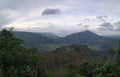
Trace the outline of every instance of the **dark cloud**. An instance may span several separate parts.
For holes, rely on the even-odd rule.
[[[79,23],[78,26],[81,26],[82,24],[83,23]]]
[[[113,24],[109,22],[104,23],[100,25],[100,28],[98,28],[99,30],[106,31],[106,30],[113,31],[120,31],[120,21],[114,23]]]
[[[109,18],[107,17],[109,16],[104,15],[106,16],[96,16],[97,19]]]
[[[119,21],[113,24],[120,26],[120,21]]]
[[[116,31],[120,31],[120,21],[119,21],[115,23],[114,24],[116,28],[115,29]]]
[[[119,31],[120,31],[120,26],[114,30]]]
[[[108,30],[114,30],[114,26],[110,23],[108,22],[104,22],[106,23],[100,24],[100,28],[97,29],[105,31]]]
[[[108,16],[104,15],[105,16],[96,16],[96,19],[101,20],[99,21],[106,22],[108,17]]]
[[[80,26],[86,29],[89,29],[87,28],[91,25],[85,25],[81,23],[80,23],[76,26]]]
[[[50,9],[49,8],[45,9],[42,13],[42,15],[52,15],[61,14],[61,11],[58,9]]]

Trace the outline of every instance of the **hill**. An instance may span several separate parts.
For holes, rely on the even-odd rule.
[[[68,52],[75,53],[81,53],[85,54],[90,57],[97,57],[102,56],[106,56],[110,53],[104,51],[98,52],[95,51],[91,49],[86,45],[82,45],[78,44],[80,45],[76,44],[71,44],[73,45],[63,46],[59,48],[55,48],[57,49],[52,52],[55,53],[64,53]]]
[[[28,47],[41,47],[42,49],[43,50],[48,51],[49,51],[48,49],[47,50],[45,49],[47,48],[51,49],[49,50],[51,51],[52,50],[62,46],[62,45],[66,45],[79,44],[86,45],[90,48],[96,51],[100,51],[107,50],[110,48],[112,48],[117,49],[117,45],[118,39],[114,38],[110,38],[101,36],[94,33],[90,31],[86,30],[86,31],[76,33],[69,35],[65,37],[60,37],[51,33],[40,33],[24,32],[14,32],[15,36],[24,40],[24,42],[23,46]]]
[[[120,37],[120,35],[105,35],[102,37],[112,38],[116,39],[114,38],[119,39]]]
[[[84,44],[89,45],[94,44],[98,44],[104,41],[108,40],[108,39],[98,35],[90,31],[87,30],[82,32],[72,34],[65,37],[59,39],[59,41],[64,43],[71,44]]]
[[[42,45],[54,43],[54,38],[53,40],[50,36],[49,38],[50,34],[49,36],[45,35],[45,32],[44,34],[40,33],[36,33],[26,32],[14,32],[14,33],[16,37],[24,40],[24,44],[22,44],[26,47],[38,47]]]
[[[60,37],[52,33],[34,33],[37,35],[42,35],[52,39],[56,39]]]
[[[58,41],[59,43],[72,44],[80,44],[87,45],[91,48],[97,50],[104,50],[114,47],[118,47],[116,46],[117,44],[117,39],[112,38],[108,38],[101,36],[98,35],[90,31],[86,30],[86,31],[75,33],[62,38],[59,38]],[[95,49],[96,48],[98,49]]]

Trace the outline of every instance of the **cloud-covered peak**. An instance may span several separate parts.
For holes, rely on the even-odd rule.
[[[52,15],[61,14],[61,13],[60,9],[54,9],[46,8],[42,13],[42,15]]]

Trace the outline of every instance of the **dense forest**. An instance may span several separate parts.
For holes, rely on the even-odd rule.
[[[94,55],[96,54],[92,52],[91,49],[89,49],[87,45],[79,45],[75,44],[68,46],[63,46],[54,50],[53,52],[48,53],[44,53],[40,50],[37,48],[26,48],[23,46],[22,45],[24,42],[24,40],[20,39],[15,37],[14,33],[10,30],[3,29],[1,32],[0,37],[0,77],[120,77],[120,40],[118,43],[119,46],[117,50],[112,49],[112,48],[107,51],[109,54],[110,55],[103,55],[105,56],[98,55]],[[69,38],[68,36],[67,38]]]

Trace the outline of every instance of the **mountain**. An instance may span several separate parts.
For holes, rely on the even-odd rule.
[[[15,31],[14,34],[16,35],[23,34],[21,35],[26,34],[33,34],[37,36],[41,35],[40,36],[42,35],[43,36],[49,37],[47,38],[56,39],[60,37],[52,33],[43,32],[39,33],[34,33],[36,32],[32,33],[34,32],[25,32]]]
[[[69,44],[87,44],[85,45],[93,44],[97,44],[101,42],[101,41],[105,41],[108,40],[108,39],[98,35],[90,31],[87,30],[82,32],[72,34],[65,37],[59,39],[60,41],[61,42]]]
[[[101,49],[103,50],[104,49],[113,47],[113,45],[116,46],[117,44],[117,40],[112,38],[106,38],[98,35],[90,31],[86,30],[86,31],[75,33],[62,38],[60,38],[57,40],[59,43],[70,44],[82,44],[87,45],[94,49],[97,48],[98,50]]]
[[[102,37],[113,38],[119,39],[120,37],[120,35],[105,35]]]
[[[76,33],[69,35],[65,37],[60,37],[55,35],[51,33],[40,33],[24,32],[14,32],[15,36],[24,40],[24,42],[23,46],[28,47],[40,47],[45,48],[45,49],[42,50],[46,50],[46,48],[47,47],[47,48],[52,49],[56,49],[53,47],[57,47],[58,48],[59,46],[66,45],[78,44],[82,45],[80,44],[84,45],[88,45],[89,47],[90,48],[94,50],[109,50],[107,49],[112,48],[117,49],[117,45],[118,39],[114,38],[111,38],[100,36],[90,31],[86,30],[86,31]],[[45,47],[43,47],[43,46],[47,46]]]
[[[22,44],[26,47],[38,47],[42,45],[54,43],[54,39],[53,39],[50,37],[41,33],[37,33],[27,32],[14,32],[15,36],[19,38],[24,40],[24,44]]]
[[[52,33],[36,33],[34,34],[46,36],[50,38],[55,39],[56,39],[60,37]]]

